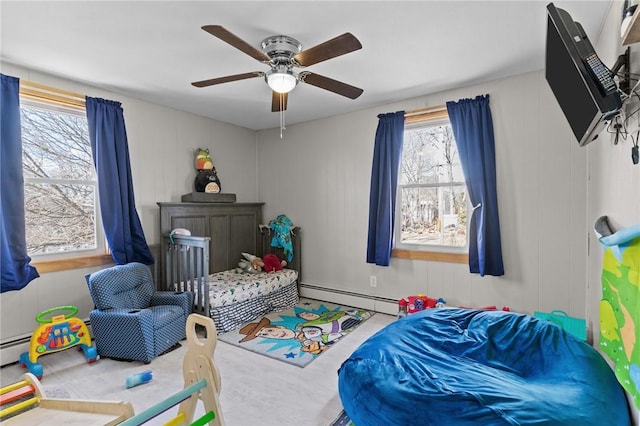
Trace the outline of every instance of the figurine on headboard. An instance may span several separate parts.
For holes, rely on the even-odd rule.
[[[195,180],[195,188],[196,192],[215,193],[221,193],[221,184],[209,153],[209,149],[198,148],[196,151],[195,166],[198,171]]]

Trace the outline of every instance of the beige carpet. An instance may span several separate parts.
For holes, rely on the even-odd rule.
[[[358,327],[345,339],[305,368],[296,367],[219,341],[213,358],[222,376],[222,390],[220,400],[226,426],[328,426],[343,409],[337,391],[337,370],[343,361],[368,337],[394,320],[392,315],[376,314]],[[132,402],[136,414],[183,389],[182,372],[182,359],[186,350],[186,340],[181,348],[157,358],[147,365],[137,362],[126,362],[102,359],[92,364],[87,364],[82,354],[74,348],[62,352],[45,355],[39,359],[44,371],[42,384],[47,395],[53,397],[67,397],[77,399],[122,400]],[[154,379],[147,384],[125,389],[126,375],[151,369]],[[5,386],[18,380],[25,370],[16,364],[0,368],[0,383]],[[161,424],[175,415],[177,407],[151,421],[149,425]],[[205,413],[200,403],[195,418]]]

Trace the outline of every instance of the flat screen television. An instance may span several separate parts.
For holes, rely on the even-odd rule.
[[[596,138],[609,120],[613,119],[620,111],[622,104],[619,89],[609,69],[601,62],[581,25],[573,20],[568,12],[549,3],[546,7],[548,11],[545,62],[545,71],[546,79],[566,118],[580,146],[584,146]]]

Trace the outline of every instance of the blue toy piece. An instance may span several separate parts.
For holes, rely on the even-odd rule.
[[[34,319],[41,324],[33,333],[30,342],[30,350],[20,355],[20,364],[28,369],[30,373],[40,379],[43,375],[42,365],[36,361],[41,356],[49,353],[58,352],[79,345],[88,363],[96,362],[98,353],[91,343],[91,338],[85,323],[78,318],[73,317],[79,312],[76,306],[62,306],[40,312]],[[60,312],[68,312],[60,314],[45,318],[47,315]]]

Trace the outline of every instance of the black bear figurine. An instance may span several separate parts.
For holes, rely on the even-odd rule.
[[[214,167],[213,169],[209,170],[199,170],[195,179],[195,188],[196,192],[215,193],[221,193],[221,184],[216,171]]]

